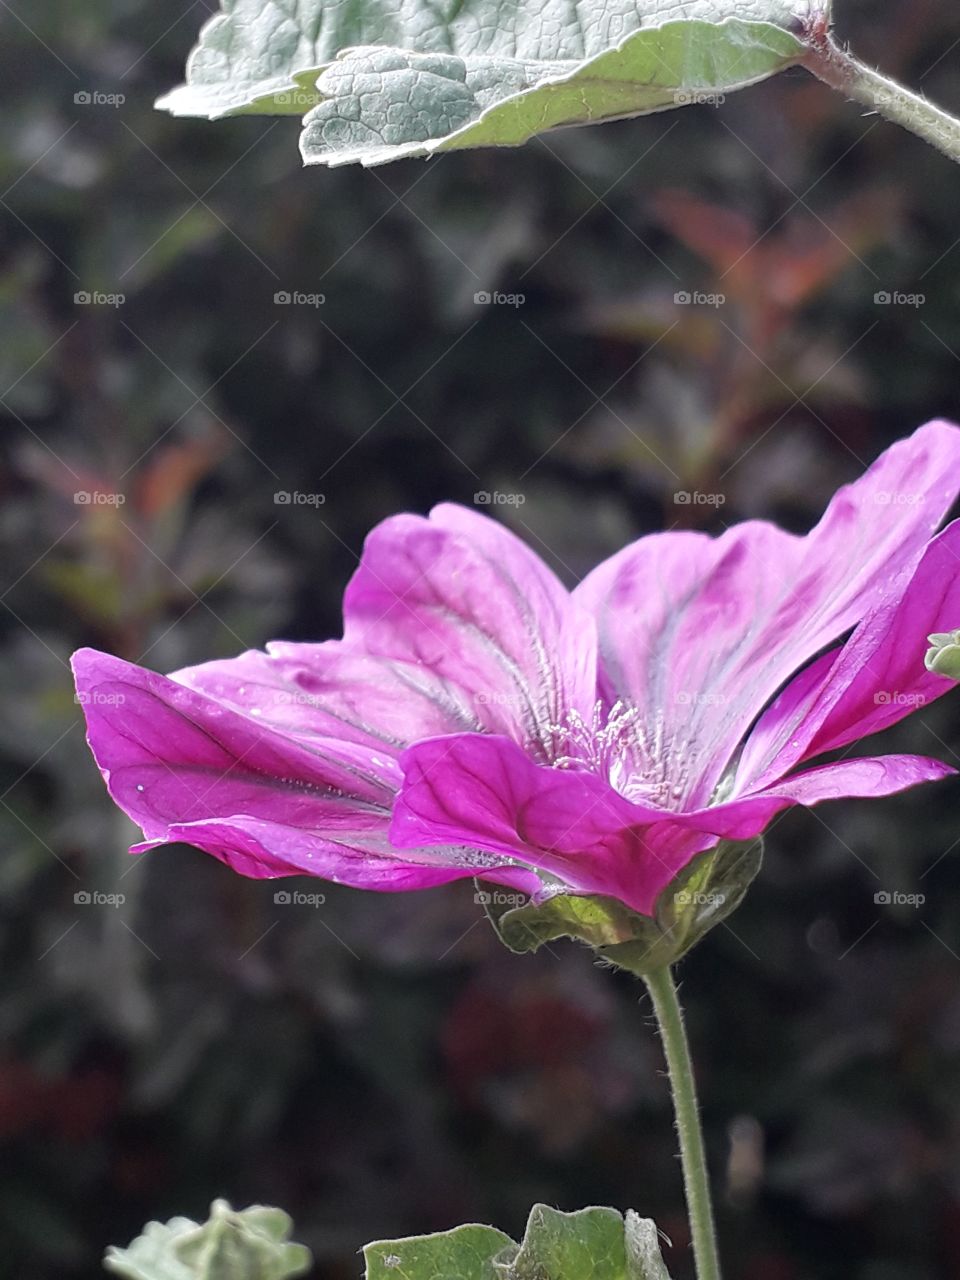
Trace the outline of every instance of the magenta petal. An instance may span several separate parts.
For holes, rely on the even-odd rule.
[[[677,819],[682,825],[728,839],[747,840],[760,834],[777,814],[794,805],[813,806],[824,801],[852,797],[879,797],[895,793],[925,782],[936,781],[955,774],[956,770],[938,761],[924,757],[904,755],[891,755],[882,757],[847,760],[821,766],[793,776],[761,792],[687,814]]]
[[[954,682],[926,671],[923,660],[929,633],[951,630],[960,623],[960,524],[957,520],[931,542],[902,593],[895,593],[866,618],[844,647],[820,659],[812,668],[798,676],[760,719],[747,744],[738,772],[738,789],[762,787],[780,777],[797,764],[884,729],[951,690]]]
[[[251,650],[233,659],[205,663],[173,673],[171,678],[304,741],[337,738],[393,754],[418,738],[485,728],[465,690],[412,663],[379,658],[352,650],[341,641],[316,644],[273,642],[266,653]]]
[[[498,736],[460,735],[416,744],[400,758],[405,777],[391,827],[391,841],[399,848],[437,843],[473,845],[491,853],[511,856],[543,873],[544,894],[560,887],[576,893],[598,893],[615,897],[648,914],[659,892],[698,851],[712,843],[676,826],[666,811],[629,802],[594,773],[538,766],[514,742]]]
[[[332,829],[378,829],[389,810],[396,778],[389,769],[374,767],[365,753],[347,744],[327,744],[325,749],[310,748],[168,679],[93,650],[81,650],[72,659],[79,698],[87,718],[88,740],[114,799],[144,830],[148,838],[162,837],[169,825],[245,813],[298,825],[328,823]]]
[[[460,865],[451,865],[449,850],[418,850],[417,857],[423,861],[408,861],[394,852],[386,837],[387,824],[385,819],[378,830],[365,832],[361,845],[341,844],[332,840],[318,839],[318,833],[245,816],[171,825],[162,840],[148,840],[132,847],[131,852],[141,853],[166,843],[184,842],[213,855],[237,873],[253,878],[270,878],[304,873],[351,887],[384,892],[397,892],[430,888],[477,875],[467,859]],[[497,875],[495,870],[490,877],[530,893],[535,886],[532,880]]]
[[[594,570],[573,593],[598,619],[602,679],[609,701],[619,697],[642,708],[647,724],[658,723],[685,765],[684,803],[705,805],[752,721],[790,676],[884,600],[899,578],[912,572],[927,541],[949,509],[960,486],[960,430],[935,421],[887,450],[860,480],[838,491],[819,525],[805,538],[797,538],[763,522],[746,522],[716,539],[692,533],[667,533],[639,540]]]
[[[658,896],[694,857],[721,839],[748,840],[760,835],[772,819],[785,808],[852,796],[882,796],[956,772],[937,761],[917,757],[899,756],[839,762],[800,774],[765,792],[682,815],[631,803],[591,773],[548,768],[532,763],[515,744],[506,739],[472,734],[417,744],[401,757],[405,778],[389,834],[395,847],[458,843],[512,857],[542,872],[544,894],[561,886],[570,892],[612,895],[643,914],[651,914]]]
[[[806,745],[816,728],[815,722],[807,723],[812,711],[828,682],[842,650],[839,646],[821,655],[789,682],[762,714],[745,743],[737,764],[734,792],[749,791],[769,785],[788,772],[791,767],[806,756]]]
[[[73,656],[78,695],[88,722],[88,740],[115,802],[143,829],[146,839],[138,850],[183,839],[214,854],[244,874],[263,877],[302,872],[365,887],[415,888],[476,874],[476,866],[464,850],[436,849],[408,851],[398,858],[388,841],[389,813],[400,777],[395,761],[350,743],[320,740],[308,746],[180,684],[94,650],[83,650]]]
[[[571,708],[588,717],[595,703],[596,667],[594,625],[540,559],[511,533],[491,519],[447,505],[436,509],[429,520],[406,514],[383,521],[367,538],[362,561],[344,597],[344,640],[352,651],[419,665],[435,677],[466,689],[474,715],[490,732],[505,732],[547,759],[558,725],[564,724]]]

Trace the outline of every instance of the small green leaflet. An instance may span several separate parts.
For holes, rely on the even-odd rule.
[[[374,164],[468,147],[518,145],[551,128],[634,116],[722,97],[799,62],[807,50],[802,34],[814,0],[600,0],[591,8],[564,0],[401,0],[356,0],[348,5],[327,0],[302,0],[294,6],[275,0],[221,0],[222,11],[206,24],[188,63],[186,84],[162,97],[156,105],[175,114],[216,118],[240,113],[303,115],[301,150],[306,164]]]
[[[311,1267],[311,1255],[304,1246],[289,1242],[292,1220],[280,1209],[262,1206],[236,1211],[224,1200],[212,1203],[209,1218],[203,1225],[186,1218],[174,1218],[167,1223],[151,1222],[127,1248],[110,1247],[103,1262],[106,1270],[127,1280],[291,1280],[306,1273]]]

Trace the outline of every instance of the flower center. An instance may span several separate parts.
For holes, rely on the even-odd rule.
[[[609,707],[598,700],[588,721],[578,710],[569,710],[562,724],[549,726],[552,739],[551,762],[554,768],[587,769],[605,778],[619,794],[634,802],[653,804],[666,809],[677,809],[689,784],[689,770],[686,755],[680,753],[667,741],[665,719],[661,711],[651,716],[632,704],[619,700]]]

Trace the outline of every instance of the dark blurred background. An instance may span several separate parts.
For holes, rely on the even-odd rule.
[[[468,886],[391,898],[326,888],[323,907],[276,905],[273,884],[245,881],[189,848],[129,859],[131,827],[112,809],[87,750],[65,663],[72,648],[90,643],[163,671],[282,638],[338,635],[340,597],[369,526],[391,513],[480,494],[570,582],[629,539],[666,526],[716,529],[753,515],[808,529],[837,485],[858,475],[885,445],[934,415],[960,416],[960,171],[927,147],[796,72],[711,106],[552,135],[513,152],[482,151],[373,171],[300,169],[295,121],[177,121],[152,111],[154,95],[173,85],[211,0],[0,0],[0,81],[5,99],[0,164],[0,646],[0,1275],[34,1280],[95,1278],[106,1243],[126,1243],[149,1217],[202,1216],[214,1195],[286,1206],[326,1280],[359,1276],[362,1242],[482,1219],[518,1234],[531,1203],[629,1205],[659,1220],[676,1280],[691,1276],[667,1090],[647,1005],[632,982],[600,971],[572,944],[526,960],[499,951]],[[949,784],[881,802],[852,802],[785,817],[770,834],[766,869],[729,927],[716,930],[681,967],[731,1280],[956,1280],[960,1265],[960,787]],[[862,56],[960,112],[960,17],[952,0],[838,0],[842,30]],[[960,701],[951,696],[887,736],[884,746],[958,759]],[[921,906],[877,903],[882,891],[924,896]],[[524,300],[477,303],[483,290]]]

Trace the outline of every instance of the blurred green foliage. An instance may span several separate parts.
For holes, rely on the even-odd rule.
[[[275,904],[272,884],[247,882],[188,848],[129,859],[130,826],[112,810],[85,746],[64,660],[88,642],[164,671],[280,637],[337,635],[340,595],[368,527],[392,512],[486,492],[524,498],[495,508],[570,581],[631,537],[658,528],[767,516],[799,530],[885,445],[934,414],[960,416],[960,174],[929,148],[793,72],[710,108],[552,135],[515,152],[479,152],[370,172],[300,170],[288,121],[177,122],[151,110],[154,96],[177,81],[207,0],[3,0],[0,11],[4,129],[0,152],[0,538],[3,560],[0,594],[0,1276],[89,1280],[107,1244],[131,1239],[149,1218],[201,1217],[215,1195],[289,1209],[325,1280],[359,1275],[362,1242],[485,1220],[518,1237],[531,1203],[633,1205],[672,1237],[666,1263],[677,1280],[691,1274],[667,1092],[637,985],[591,968],[587,953],[562,943],[527,959],[501,951],[468,887],[390,898],[328,889],[322,908]],[[884,802],[838,804],[775,824],[763,873],[730,925],[716,929],[682,966],[730,1275],[738,1280],[954,1280],[960,1272],[960,787],[950,783]],[[864,57],[960,110],[960,18],[948,0],[863,0],[842,5],[845,33]],[[888,745],[957,758],[955,695],[888,735]],[[884,889],[925,894],[920,910],[874,901]],[[523,305],[475,304],[475,293],[523,294]],[[275,503],[276,492],[324,495],[324,503]],[[283,293],[324,294],[323,305],[274,302]],[[676,502],[677,492],[721,494],[723,503]],[[82,294],[124,295],[122,305],[74,302]],[[874,300],[881,294],[924,294],[923,305]]]

